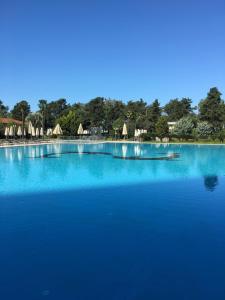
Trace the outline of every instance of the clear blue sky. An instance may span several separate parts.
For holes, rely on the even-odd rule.
[[[162,104],[172,98],[187,96],[191,97],[195,103],[205,96],[210,87],[217,86],[225,95],[225,0],[87,0],[17,0],[0,0],[0,98],[11,107],[19,100],[27,99],[35,110],[38,99],[55,100],[63,96],[70,102],[80,101],[85,102],[97,96],[102,96],[126,100],[143,98],[148,102],[157,97]]]

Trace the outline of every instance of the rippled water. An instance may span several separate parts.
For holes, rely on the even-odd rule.
[[[78,145],[68,144],[6,148],[0,150],[0,299],[57,299],[85,299],[111,300],[118,299],[148,299],[225,299],[225,146],[217,146],[114,144]]]

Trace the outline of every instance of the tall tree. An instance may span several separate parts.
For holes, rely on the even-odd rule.
[[[161,109],[160,104],[157,98],[156,100],[154,100],[152,104],[147,108],[147,115],[144,117],[145,121],[145,129],[146,129],[154,135],[156,129],[155,126],[157,122],[161,115]]]
[[[199,103],[199,116],[200,120],[209,122],[213,127],[213,131],[216,131],[221,130],[224,124],[225,108],[224,102],[221,98],[221,94],[219,90],[215,87],[214,87],[212,88],[211,88],[207,95],[207,97]]]
[[[147,103],[142,99],[135,101],[128,101],[126,108],[126,112],[129,119],[131,120],[135,120],[140,116],[147,113],[146,112],[147,106],[146,108]]]
[[[22,121],[22,136],[24,136],[25,119],[30,112],[30,107],[29,103],[25,100],[21,100],[23,101],[18,102],[13,108],[11,112],[12,116],[16,119]]]
[[[85,104],[79,103],[75,103],[71,108],[71,110],[75,111],[77,116],[78,116],[78,121],[80,124],[81,122],[84,127],[84,128],[88,128],[90,124],[89,122],[85,108]]]
[[[152,104],[149,106],[148,111],[148,117],[152,122],[156,123],[161,115],[161,111],[160,104],[157,98],[156,100],[154,100]]]
[[[161,116],[158,120],[156,124],[156,135],[161,138],[166,137],[168,136],[169,132],[168,124],[167,121],[168,121],[167,117],[163,116]]]
[[[11,111],[12,117],[18,120],[23,121],[27,116],[30,112],[30,107],[29,103],[25,100],[23,100],[17,103],[16,104]]]
[[[169,121],[177,121],[180,119],[193,113],[194,108],[191,106],[192,102],[192,100],[188,98],[182,98],[181,100],[177,99],[173,99],[168,102],[164,107],[164,111],[167,115],[169,119]]]
[[[0,101],[0,117],[6,117],[8,112],[8,107],[4,105],[3,101],[1,99]]]
[[[136,128],[136,127],[140,127],[143,128],[145,124],[145,120],[147,113],[147,103],[142,99],[135,101],[129,101],[126,106],[125,111],[126,118],[128,122],[128,128],[132,128],[132,130]]]
[[[88,103],[86,105],[86,109],[89,120],[92,127],[99,127],[104,125],[105,121],[105,114],[104,105],[105,99],[102,97],[98,97],[94,99],[93,99]]]
[[[189,115],[193,113],[193,112],[196,108],[197,107],[192,107],[192,100],[189,98],[183,98],[180,100],[181,106],[181,111],[183,115],[182,117],[188,116]]]
[[[113,122],[119,118],[123,118],[124,120],[125,114],[125,105],[121,102],[123,101],[113,100],[112,100],[108,99],[110,100],[105,100],[104,106],[105,114],[105,129],[110,131],[111,130],[113,129]]]
[[[64,114],[68,113],[68,110],[70,107],[67,103],[66,99],[62,98],[61,99],[54,101],[51,102],[47,104],[47,107],[45,121],[45,126],[50,127],[54,126],[57,119],[63,115]]]
[[[44,132],[45,130],[45,126],[47,114],[47,104],[48,106],[47,100],[42,99],[38,101],[40,102],[38,104],[39,110],[40,114],[41,112],[42,118],[42,126]]]

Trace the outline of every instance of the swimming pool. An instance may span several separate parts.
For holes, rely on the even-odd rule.
[[[0,244],[0,298],[5,300],[12,299],[73,299],[176,299],[225,299],[225,146],[163,145],[101,143],[97,144],[65,144],[4,148],[0,148]]]

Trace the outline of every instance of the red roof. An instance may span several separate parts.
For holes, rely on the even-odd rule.
[[[7,124],[13,123],[14,124],[22,125],[22,121],[17,120],[12,118],[0,118],[0,123]]]

